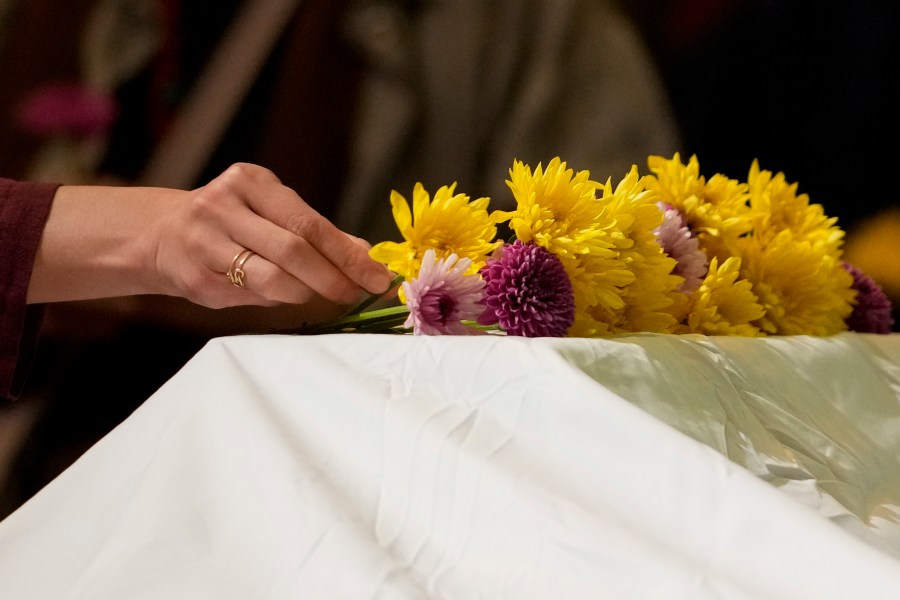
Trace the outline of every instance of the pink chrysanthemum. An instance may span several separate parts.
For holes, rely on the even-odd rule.
[[[684,282],[679,285],[678,291],[688,294],[692,293],[700,287],[708,271],[707,255],[699,248],[699,239],[693,235],[679,210],[661,202],[660,207],[664,212],[664,220],[656,229],[657,239],[664,252],[677,261],[676,266],[673,273],[684,278]]]
[[[480,272],[485,282],[485,293],[483,302],[486,307],[478,322],[484,325],[498,324],[507,334],[528,337],[564,337],[574,321],[574,296],[572,284],[560,260],[544,247],[517,241],[501,248],[496,257],[490,258]]]
[[[410,282],[403,282],[402,286],[410,316],[403,325],[408,328],[412,327],[415,335],[463,335],[479,333],[477,329],[466,325],[461,321],[477,319],[483,309],[481,302],[483,287],[483,282],[477,274],[465,274],[473,262],[468,258],[459,258],[454,253],[443,259],[437,259],[433,249],[428,249],[423,257],[418,276]]]
[[[852,331],[866,333],[887,334],[891,332],[894,322],[892,311],[892,304],[882,289],[874,280],[859,269],[844,261],[843,266],[853,277],[852,288],[857,291],[856,303],[851,314],[847,319],[848,328]]]

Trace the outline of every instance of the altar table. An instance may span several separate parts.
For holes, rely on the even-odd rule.
[[[713,338],[698,336],[637,335],[606,339],[529,339],[492,335],[461,337],[344,334],[323,336],[238,336],[214,339],[135,412],[39,493],[0,523],[0,598],[7,600],[376,598],[831,599],[900,599],[900,336],[846,334],[831,337]]]

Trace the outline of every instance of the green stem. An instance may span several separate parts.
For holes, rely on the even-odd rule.
[[[397,275],[384,293],[371,295],[349,310],[340,318],[334,321],[278,331],[273,333],[311,335],[348,331],[378,331],[395,327],[400,325],[405,321],[408,311],[406,305],[402,305],[366,312],[362,312],[367,308],[379,300],[384,298],[401,284],[404,279],[401,275]]]
[[[399,305],[382,309],[349,315],[335,321],[309,327],[301,328],[300,333],[313,334],[334,333],[349,330],[360,330],[365,329],[371,331],[386,329],[402,324],[408,316],[408,309],[406,305]]]
[[[349,315],[332,323],[334,325],[350,325],[363,322],[374,322],[383,319],[394,317],[401,315],[407,315],[409,311],[407,305],[399,305],[391,307]]]
[[[483,331],[499,331],[500,329],[499,325],[482,325],[474,321],[461,321],[466,325],[475,329]]]
[[[377,301],[383,298],[401,284],[403,280],[403,276],[397,275],[392,281],[388,288],[384,293],[371,295],[366,298],[361,302],[346,313],[346,316],[356,315],[360,313]]]

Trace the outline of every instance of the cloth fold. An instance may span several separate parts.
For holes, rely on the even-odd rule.
[[[900,557],[896,543],[900,337],[848,334],[827,338],[742,339],[640,335],[607,340],[362,335],[246,336],[213,340],[139,409],[24,506],[0,523],[0,586],[6,598],[393,598],[659,598],[893,598],[900,583]]]

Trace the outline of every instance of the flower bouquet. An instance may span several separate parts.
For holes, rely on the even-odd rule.
[[[488,212],[489,198],[472,199],[452,185],[441,187],[431,197],[420,183],[413,188],[412,205],[398,191],[391,194],[392,213],[404,241],[380,241],[369,254],[397,274],[397,305],[367,311],[378,298],[372,298],[337,321],[306,329],[306,333],[354,332],[392,332],[431,335],[500,333],[530,337],[553,336],[596,337],[638,332],[754,336],[777,335],[830,335],[846,330],[888,334],[893,325],[891,304],[878,284],[842,259],[843,230],[781,173],[762,170],[754,160],[745,183],[717,173],[708,179],[701,175],[696,156],[684,163],[678,153],[671,158],[649,156],[647,175],[634,166],[618,183],[594,181],[586,170],[576,172],[558,157],[535,168],[514,160],[507,183],[515,202],[515,210]],[[508,236],[498,240],[498,228],[507,228]]]

